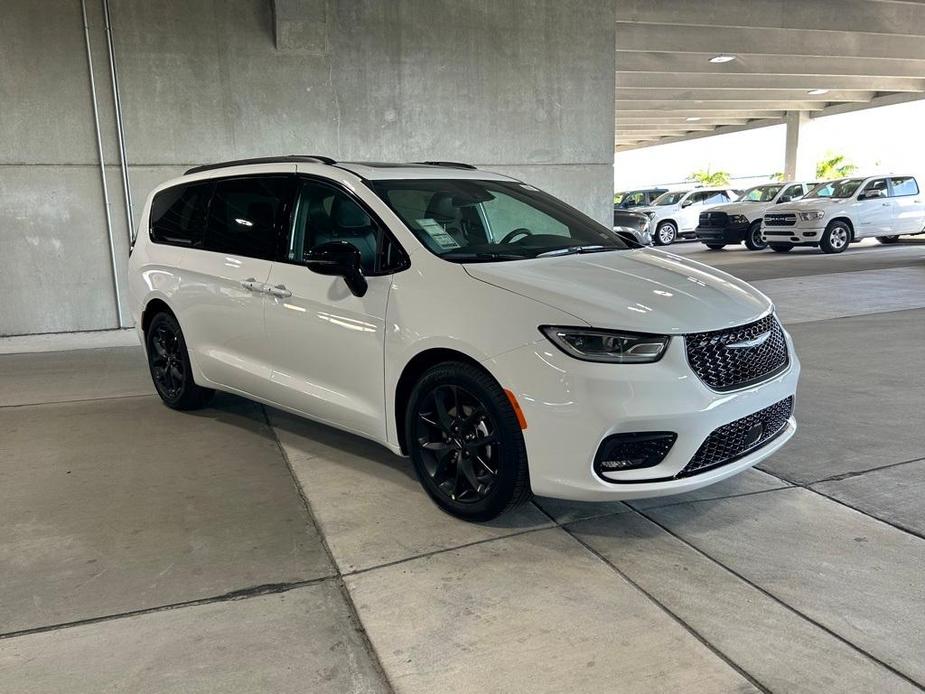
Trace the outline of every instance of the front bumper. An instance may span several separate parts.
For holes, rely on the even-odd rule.
[[[562,353],[544,339],[486,362],[486,366],[515,394],[525,416],[528,428],[524,431],[532,488],[537,495],[576,500],[610,500],[652,497],[686,492],[720,481],[759,462],[784,445],[797,429],[792,416],[778,436],[734,461],[690,476],[678,476],[704,441],[715,429],[772,405],[795,394],[800,368],[789,335],[785,336],[791,360],[786,370],[765,382],[733,392],[720,393],[710,389],[689,369],[683,338],[673,338],[662,360],[653,364],[600,364],[575,360]],[[594,458],[601,441],[614,433],[673,431],[678,437],[664,459],[654,467],[608,473],[606,482],[593,471]]]
[[[745,240],[748,229],[748,224],[734,224],[730,223],[725,226],[698,226],[695,231],[697,240],[703,243],[741,243]]]
[[[825,230],[825,227],[801,227],[796,225],[787,227],[783,226],[762,226],[761,233],[762,239],[768,243],[786,243],[798,245],[818,245]]]

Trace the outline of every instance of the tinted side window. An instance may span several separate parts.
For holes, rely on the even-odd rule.
[[[916,180],[912,177],[895,177],[891,179],[893,194],[894,197],[917,195],[920,192]]]
[[[267,176],[221,180],[216,183],[206,231],[205,250],[268,260],[276,258],[280,247],[280,240],[288,229],[289,215],[295,188],[295,178],[291,176]]]
[[[886,179],[876,179],[867,183],[861,192],[864,193],[868,193],[872,191],[881,191],[883,198],[888,195],[887,183]]]
[[[797,197],[802,196],[804,192],[802,184],[797,184],[788,187],[783,193],[781,197],[786,197],[793,198]]]
[[[192,247],[201,247],[202,232],[212,184],[208,181],[193,184],[176,186],[157,193],[152,200],[150,216],[150,238],[156,243]]]

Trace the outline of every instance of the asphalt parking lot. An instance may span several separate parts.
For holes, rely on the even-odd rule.
[[[925,441],[925,241],[909,240],[889,247],[866,242],[835,257],[800,248],[786,255],[733,248],[711,253],[697,244],[676,245],[671,251],[720,267],[756,284],[775,301],[805,368],[797,398],[798,433],[789,445],[757,469],[690,495],[628,503],[576,504],[542,499],[487,525],[468,525],[443,514],[427,500],[407,462],[370,443],[231,396],[218,396],[210,408],[193,414],[168,411],[154,394],[139,347],[0,355],[0,674],[0,692],[295,692],[536,692],[917,691],[925,687]]]

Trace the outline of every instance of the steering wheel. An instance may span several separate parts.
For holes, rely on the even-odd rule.
[[[528,236],[533,235],[533,232],[529,229],[521,227],[513,230],[504,236],[498,243],[503,244],[511,243],[513,239],[519,236]]]

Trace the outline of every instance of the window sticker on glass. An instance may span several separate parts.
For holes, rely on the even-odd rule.
[[[418,226],[429,235],[432,240],[443,250],[450,250],[460,248],[460,245],[436,220],[429,218],[415,220]]]

